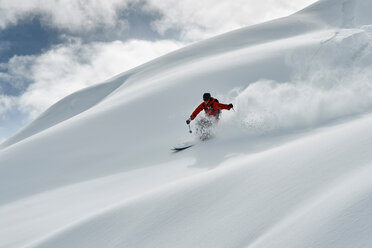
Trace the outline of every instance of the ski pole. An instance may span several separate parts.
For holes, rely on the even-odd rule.
[[[192,131],[189,123],[188,125],[189,129],[189,133],[192,133]]]

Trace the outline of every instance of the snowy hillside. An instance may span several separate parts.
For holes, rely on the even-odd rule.
[[[115,77],[99,85],[74,93],[54,105],[28,126],[2,144],[0,149],[0,247],[202,247],[246,247],[253,248],[284,247],[288,248],[309,247],[372,247],[372,111],[372,2],[365,0],[322,0],[292,16],[230,32],[171,53]],[[210,92],[223,103],[233,103],[236,111],[223,111],[215,138],[178,153],[169,151],[175,144],[198,138],[189,134],[185,121],[200,102],[203,92]]]

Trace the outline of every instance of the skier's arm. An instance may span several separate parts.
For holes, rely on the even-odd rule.
[[[203,107],[203,103],[201,103],[194,111],[191,115],[190,118],[192,120],[194,120],[197,115],[204,109]]]
[[[231,109],[228,104],[223,104],[218,102],[214,102],[213,104],[213,108],[217,110],[221,110],[224,109],[229,110]]]

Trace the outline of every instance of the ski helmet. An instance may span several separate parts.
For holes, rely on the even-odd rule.
[[[209,100],[211,98],[211,94],[209,93],[204,93],[203,96],[203,100]]]

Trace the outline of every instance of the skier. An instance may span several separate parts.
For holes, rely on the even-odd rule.
[[[189,119],[186,120],[186,124],[190,124],[191,121],[195,119],[198,114],[204,109],[207,118],[203,118],[198,121],[196,125],[197,127],[197,132],[201,135],[200,139],[204,140],[208,139],[212,136],[211,132],[211,128],[218,122],[220,113],[222,109],[230,110],[234,107],[232,103],[228,104],[224,104],[220,103],[217,99],[213,98],[210,93],[203,93],[203,102],[194,110]]]

